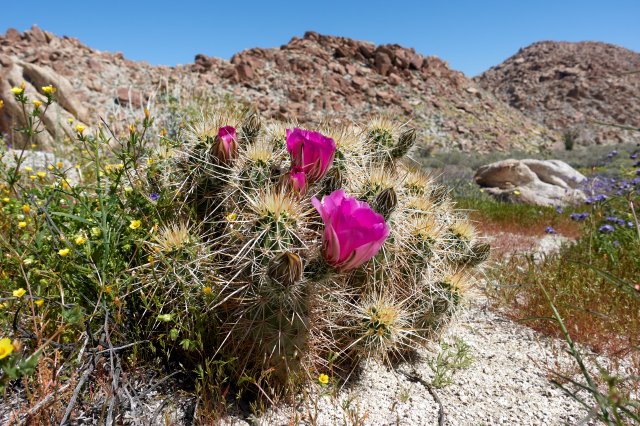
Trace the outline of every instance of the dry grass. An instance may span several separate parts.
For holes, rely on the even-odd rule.
[[[574,245],[565,246],[558,254],[548,256],[536,264],[531,257],[515,256],[496,272],[504,287],[495,291],[494,295],[504,304],[510,307],[509,314],[514,319],[524,321],[533,328],[546,334],[561,337],[556,322],[546,320],[551,316],[551,308],[540,287],[544,287],[557,307],[573,340],[589,345],[596,351],[623,357],[632,352],[640,343],[640,292],[634,289],[640,282],[637,273],[639,269],[638,251],[622,252],[614,259],[608,255],[590,256],[587,246],[588,241],[579,241]],[[588,265],[605,270],[632,285],[622,288],[613,284]]]

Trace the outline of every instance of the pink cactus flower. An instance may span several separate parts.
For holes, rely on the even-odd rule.
[[[215,152],[216,156],[223,162],[227,162],[238,157],[238,149],[236,129],[231,126],[225,126],[220,128],[219,127],[218,135],[216,139]]]
[[[286,130],[286,135],[287,149],[291,156],[293,167],[300,167],[310,182],[314,182],[325,176],[333,161],[336,149],[336,145],[334,140],[317,132],[297,128]]]
[[[323,254],[328,264],[343,272],[354,269],[373,258],[382,246],[389,234],[389,228],[382,216],[371,209],[367,203],[345,195],[344,189],[335,191],[328,196],[324,196],[321,201],[314,197],[311,202],[320,214],[325,226],[323,238]]]
[[[296,166],[291,169],[290,175],[290,179],[291,185],[294,191],[298,192],[302,196],[306,191],[306,175],[300,166]]]

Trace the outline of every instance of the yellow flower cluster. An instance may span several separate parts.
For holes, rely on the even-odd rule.
[[[46,86],[42,86],[41,88],[42,92],[46,94],[47,95],[51,95],[55,93],[56,92],[56,88],[54,86],[50,85]]]
[[[141,225],[141,221],[139,220],[131,220],[129,227],[129,228],[134,230],[139,228]]]
[[[12,343],[10,338],[3,338],[1,339],[0,340],[0,359],[3,359],[10,355],[14,350],[14,347]]]
[[[15,87],[11,88],[11,91],[14,95],[18,96],[23,94],[25,89],[26,89],[26,83],[24,82],[22,82],[20,86]]]
[[[12,293],[13,297],[19,298],[23,296],[26,292],[27,291],[23,288],[19,288],[19,289],[13,291]]]

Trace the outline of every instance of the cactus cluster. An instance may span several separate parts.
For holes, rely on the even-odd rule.
[[[237,360],[239,375],[266,378],[270,386],[284,388],[325,371],[346,372],[364,358],[401,356],[436,335],[455,310],[471,281],[470,270],[488,256],[488,246],[478,241],[474,231],[462,213],[455,210],[447,191],[405,157],[417,139],[415,130],[377,119],[360,126],[320,126],[317,132],[275,122],[264,122],[254,113],[222,112],[203,115],[186,129],[181,139],[156,161],[161,179],[154,184],[169,188],[174,208],[170,222],[159,230],[155,242],[149,245],[149,263],[140,267],[141,292],[156,332],[181,342],[187,353],[191,343],[210,355]]]

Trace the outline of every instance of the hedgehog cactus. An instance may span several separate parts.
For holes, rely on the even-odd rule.
[[[201,226],[192,228],[190,241],[198,241],[196,252],[203,252],[210,276],[197,275],[200,287],[208,289],[210,301],[197,305],[216,322],[207,331],[207,341],[216,342],[210,352],[239,360],[241,374],[270,379],[272,386],[285,386],[331,366],[349,368],[365,357],[386,357],[409,350],[437,334],[458,306],[471,281],[470,268],[488,257],[488,245],[478,242],[474,230],[461,213],[455,211],[446,191],[404,158],[417,139],[414,129],[400,129],[381,119],[360,127],[327,127],[313,131],[272,123],[262,123],[257,115],[219,114],[204,117],[189,129],[183,143],[175,148],[181,152],[165,162],[164,184],[173,189],[182,206],[173,221],[197,221]],[[183,269],[174,265],[161,284],[172,287],[167,281]],[[172,262],[193,262],[196,254],[183,260],[173,257]],[[193,281],[187,272],[180,282]],[[179,298],[173,291],[166,297]]]

